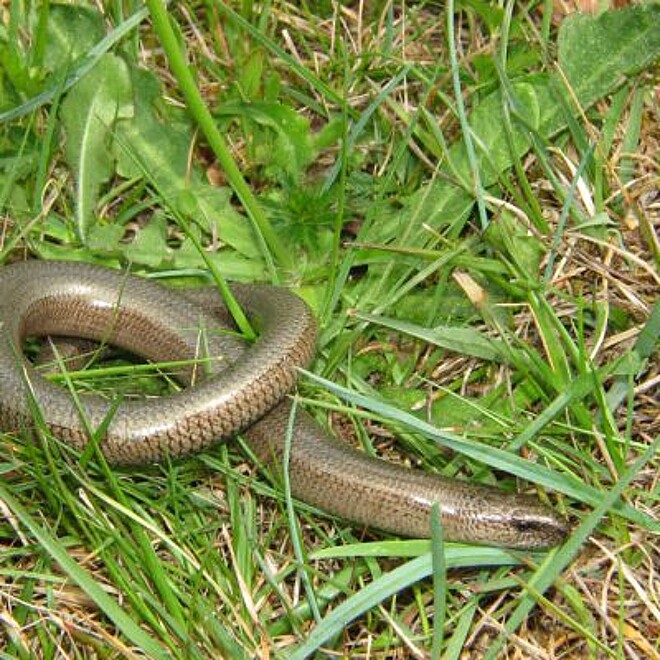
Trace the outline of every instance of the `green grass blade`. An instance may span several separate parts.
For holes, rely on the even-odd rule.
[[[589,536],[595,529],[600,519],[612,509],[627,487],[648,462],[656,456],[660,445],[659,436],[648,448],[621,476],[611,490],[601,496],[601,500],[573,533],[567,543],[555,552],[549,555],[530,580],[527,588],[530,593],[525,594],[505,624],[503,632],[489,649],[484,660],[494,660],[504,644],[508,635],[513,634],[526,618],[538,600],[533,594],[542,594],[556,581],[563,571],[576,557]]]
[[[41,526],[13,496],[4,485],[0,482],[0,497],[21,523],[25,526],[40,545],[60,566],[65,573],[94,601],[104,615],[110,619],[125,636],[151,657],[167,659],[170,655],[130,618],[123,610],[117,601],[110,597],[103,589],[71,556],[67,550],[45,527]]]
[[[280,265],[287,269],[292,268],[291,253],[286,249],[273,229],[263,209],[245,180],[198,89],[193,76],[183,55],[180,44],[170,24],[171,16],[167,11],[165,2],[161,0],[146,0],[149,11],[173,72],[177,79],[188,106],[189,110],[207,139],[225,173],[230,184],[245,207],[255,227],[255,233],[262,247],[263,254],[275,282],[279,278],[273,262],[271,251]]]
[[[303,660],[318,650],[327,641],[342,632],[348,623],[399,591],[433,574],[433,560],[430,553],[412,560],[387,573],[364,588],[337,607],[315,628],[304,643],[296,648],[289,657],[293,660]],[[516,565],[518,562],[512,554],[502,550],[471,547],[463,547],[456,552],[446,551],[446,568]]]

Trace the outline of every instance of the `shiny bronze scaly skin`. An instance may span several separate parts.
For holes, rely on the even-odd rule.
[[[97,429],[111,412],[113,404],[98,396],[82,396],[83,417],[65,390],[42,379],[19,350],[27,336],[76,336],[116,345],[153,361],[187,360],[204,354],[213,357],[208,375],[188,370],[177,375],[180,382],[194,384],[168,397],[122,402],[113,413],[100,447],[110,463],[137,464],[186,455],[242,431],[256,457],[272,467],[280,466],[290,412],[286,394],[295,384],[297,367],[309,364],[315,348],[316,326],[311,313],[303,301],[282,288],[239,284],[231,289],[260,332],[259,340],[247,348],[226,330],[226,315],[215,290],[181,295],[154,282],[94,266],[71,263],[31,261],[0,268],[0,428],[15,431],[32,420],[31,397],[38,405],[43,419],[56,437],[81,449],[88,442],[88,428]],[[431,504],[438,502],[445,539],[529,549],[547,548],[562,542],[569,528],[553,511],[534,499],[400,467],[367,456],[327,435],[306,413],[297,409],[291,444],[289,475],[294,496],[351,521],[407,536],[429,537]]]

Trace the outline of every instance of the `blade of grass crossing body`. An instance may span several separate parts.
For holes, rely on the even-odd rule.
[[[247,317],[236,300],[224,277],[208,252],[204,249],[198,236],[190,229],[190,225],[186,219],[170,201],[167,196],[161,194],[161,201],[170,211],[173,218],[190,241],[199,255],[206,265],[233,319],[244,338],[249,341],[254,340],[257,336]],[[158,183],[151,174],[150,170],[142,160],[139,153],[129,144],[122,142],[122,147],[130,156],[145,178],[158,192],[159,188]]]
[[[67,550],[50,532],[40,525],[29,513],[10,493],[0,482],[0,497],[41,546],[60,566],[73,581],[93,600],[106,617],[107,616],[128,639],[153,658],[164,660],[170,656],[161,646],[139,627],[114,599],[110,597],[88,572],[72,559]]]
[[[54,383],[66,382],[68,378],[78,381],[83,381],[115,376],[121,376],[136,377],[141,374],[160,375],[181,367],[200,366],[209,366],[214,362],[214,358],[204,357],[200,357],[192,359],[165,361],[155,363],[133,364],[128,365],[91,367],[84,370],[73,369],[67,369],[66,376],[62,373],[51,373],[45,374],[46,379]]]
[[[410,139],[414,137],[429,153],[428,158],[429,162],[445,161],[446,143],[438,126],[434,126],[432,122],[436,121],[426,108],[420,106],[412,116],[409,109],[394,99],[388,98],[387,103],[406,128],[406,132],[401,134],[400,144],[402,141],[409,149]],[[419,78],[427,87],[429,83],[416,69],[411,67],[411,72],[418,76],[412,75],[413,79]],[[438,91],[438,98],[444,98],[443,94]],[[447,106],[452,107],[454,103],[448,102]],[[389,164],[396,161],[392,159]]]
[[[593,510],[574,531],[565,545],[550,554],[529,581],[529,592],[523,595],[518,605],[504,625],[504,630],[486,654],[485,660],[495,660],[506,641],[507,636],[513,634],[526,618],[536,603],[536,599],[531,592],[542,594],[553,584],[561,573],[580,552],[582,545],[597,526],[602,517],[612,510],[615,504],[635,477],[647,463],[651,461],[657,453],[660,446],[659,436],[623,475],[610,491],[600,496],[601,500]]]
[[[294,397],[290,412],[287,426],[283,458],[283,478],[291,541],[296,559],[300,568],[300,574],[310,607],[314,617],[317,622],[321,620],[320,611],[308,573],[305,569],[306,563],[304,556],[302,537],[294,509],[289,472],[292,439],[298,400]]]
[[[218,129],[196,85],[192,74],[186,62],[170,22],[171,18],[166,9],[166,4],[161,0],[146,0],[155,28],[173,73],[177,80],[190,112],[204,134],[224,171],[231,186],[245,207],[250,218],[254,224],[254,228],[273,281],[278,283],[279,279],[273,258],[273,254],[279,264],[287,269],[291,269],[293,265],[291,254],[281,242],[271,225],[264,211],[244,179],[222,135]]]

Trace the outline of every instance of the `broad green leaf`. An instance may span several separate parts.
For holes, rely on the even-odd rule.
[[[484,101],[476,107],[469,120],[472,128],[478,157],[482,167],[480,168],[485,183],[490,184],[496,181],[498,174],[512,165],[512,156],[510,146],[503,128],[503,100],[501,91],[488,96]],[[538,92],[537,86],[533,80],[529,82],[520,82],[510,86],[508,102],[512,104],[518,117],[522,119],[527,126],[537,129],[541,126],[548,108],[541,105],[542,99]],[[512,135],[514,152],[519,155],[525,153],[529,148],[531,143],[529,133],[518,124]],[[460,157],[454,160],[455,165],[463,175],[464,180],[469,180],[467,156],[460,150]]]
[[[160,122],[151,106],[153,90],[146,75],[134,76],[135,115],[117,122],[114,147],[114,155],[117,160],[117,173],[126,178],[148,177],[149,181],[156,187],[167,204],[176,206],[189,176],[187,163],[192,140],[192,133],[190,125],[170,120]]]
[[[103,20],[97,9],[80,5],[51,4],[48,12],[47,37],[44,60],[44,64],[51,72],[67,68],[101,41],[105,34]]]
[[[195,200],[194,219],[198,225],[211,235],[216,236],[223,242],[229,245],[245,257],[261,261],[261,251],[254,237],[253,229],[244,216],[235,209],[232,203],[233,192],[227,187],[215,187],[200,181],[190,185]]]
[[[660,5],[650,3],[645,5],[632,6],[620,11],[606,11],[596,17],[577,12],[568,17],[562,25],[557,42],[559,64],[581,106],[588,106],[625,81],[627,75],[651,65],[660,55]]]
[[[98,43],[85,54],[63,81],[56,77],[46,88],[18,105],[8,105],[3,96],[6,92],[0,75],[0,108],[8,108],[0,112],[0,124],[25,116],[68,91],[93,69],[100,59],[128,34],[137,27],[148,14],[147,9],[143,7],[134,13],[107,33]]]
[[[90,250],[102,253],[112,254],[117,251],[118,246],[125,232],[123,226],[115,224],[92,224],[88,231],[86,243]]]
[[[240,88],[241,94],[243,98],[252,99],[258,98],[264,72],[264,54],[263,50],[255,48],[246,58],[241,67],[237,67],[236,74],[238,78],[236,83]]]
[[[199,169],[188,164],[193,134],[190,126],[167,115],[163,121],[156,112],[156,102],[160,94],[159,83],[152,74],[134,70],[133,75],[136,113],[132,116],[117,123],[114,147],[118,173],[125,178],[145,178],[158,192],[166,205],[176,214],[180,214],[202,229],[206,235],[232,247],[246,257],[260,261],[261,254],[250,224],[232,205],[232,192],[227,187],[215,187],[205,182]],[[194,260],[194,252],[186,254],[177,250],[177,262]],[[158,232],[142,237],[146,240],[156,240]],[[202,266],[202,261],[197,253],[196,266]]]
[[[264,281],[269,278],[263,262],[253,259],[244,257],[233,250],[221,250],[214,252],[210,252],[206,255],[211,259],[222,275],[228,279],[242,281]],[[197,249],[191,239],[187,237],[173,253],[174,260],[173,267],[178,270],[206,269]],[[199,234],[199,228],[191,225],[190,230]]]
[[[117,118],[129,116],[133,111],[128,70],[123,59],[107,53],[90,72],[76,85],[71,89],[62,105],[61,112],[66,134],[65,152],[67,160],[75,175],[76,182],[76,215],[78,230],[81,240],[86,240],[93,219],[95,207],[101,187],[114,172],[114,161],[109,145],[112,135],[113,126]]]
[[[485,237],[488,242],[494,245],[505,254],[508,259],[515,263],[518,276],[535,278],[539,271],[540,265],[544,255],[545,249],[540,240],[535,236],[511,213],[504,211],[499,216],[497,221],[491,222],[485,233]]]
[[[167,234],[166,219],[162,213],[157,213],[152,216],[147,224],[139,229],[133,241],[124,248],[124,256],[132,263],[149,266],[156,269],[161,268],[166,264],[171,263],[173,259],[173,249],[168,246],[166,239]]]
[[[622,10],[605,12],[598,17],[575,14],[563,23],[558,37],[559,63],[580,107],[586,108],[616,89],[623,81],[647,67],[660,56],[660,4],[628,7]],[[566,128],[565,107],[574,107],[561,76],[532,74],[508,86],[504,99],[500,90],[487,96],[470,115],[469,120],[479,158],[485,167],[482,183],[486,187],[493,184],[499,175],[513,165],[514,159],[522,157],[529,147],[528,127],[534,128],[544,139]],[[437,228],[451,226],[459,232],[473,207],[474,195],[470,192],[466,149],[462,141],[450,147],[447,154],[448,165],[441,167],[442,176],[412,195],[407,202],[406,212],[399,214],[402,226],[429,224]],[[508,103],[513,115],[513,141],[515,153],[509,153],[504,132],[503,102]],[[416,238],[411,244],[423,245],[428,232],[418,231],[409,234]],[[379,232],[378,239],[383,240],[400,235],[400,229],[391,226],[386,237]],[[468,184],[466,190],[451,179],[457,171]]]

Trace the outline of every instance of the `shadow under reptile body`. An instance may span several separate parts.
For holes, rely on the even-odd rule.
[[[208,289],[182,294],[151,281],[96,266],[75,263],[31,261],[0,268],[0,428],[10,431],[30,423],[32,396],[53,435],[81,449],[89,439],[79,411],[67,390],[44,380],[23,356],[20,348],[27,336],[82,337],[118,346],[155,362],[193,359],[201,355],[210,355],[210,375],[196,379],[192,367],[176,375],[183,384],[195,383],[174,394],[161,398],[122,402],[113,413],[100,447],[110,463],[121,465],[146,463],[195,452],[242,431],[258,459],[276,469],[282,456],[291,408],[286,395],[295,384],[298,367],[306,366],[315,354],[316,324],[307,304],[283,288],[260,285],[232,285],[232,291],[261,335],[249,348],[227,331],[226,315],[217,291]],[[550,547],[562,541],[568,526],[552,510],[533,498],[401,467],[365,455],[330,436],[305,412],[297,409],[293,430],[289,472],[293,496],[345,519],[406,536],[428,537],[430,530],[430,507],[438,502],[446,540],[473,542],[529,549]],[[89,428],[95,429],[105,422],[113,404],[97,395],[79,396]]]

